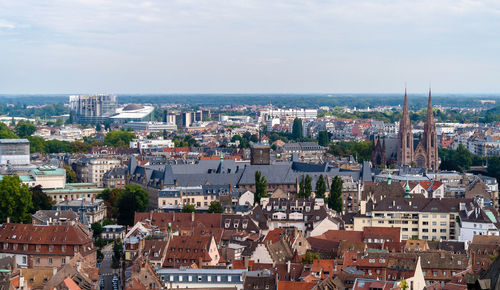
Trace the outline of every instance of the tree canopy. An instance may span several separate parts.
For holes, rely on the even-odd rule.
[[[118,211],[118,224],[123,225],[133,225],[135,212],[141,212],[145,211],[148,207],[149,201],[149,196],[147,192],[141,187],[137,185],[127,185],[124,190],[120,194],[116,203]]]
[[[308,198],[311,196],[312,192],[312,186],[311,181],[312,181],[310,176],[308,175],[304,176],[303,174],[301,181],[299,185],[299,190],[298,197],[301,198]]]
[[[329,141],[329,136],[327,131],[320,131],[318,134],[318,143],[320,146],[324,146],[324,147],[328,146],[330,139]]]
[[[22,183],[18,175],[11,176],[4,176],[0,183],[0,222],[5,222],[9,216],[12,222],[29,223],[31,222],[31,216],[30,211],[33,209],[32,194],[27,185]]]
[[[208,213],[222,213],[223,211],[223,209],[221,203],[216,201],[212,201],[209,206],[208,211]]]
[[[117,147],[128,147],[130,142],[131,141],[135,138],[137,138],[135,134],[131,132],[119,130],[115,130],[107,133],[104,139],[104,144],[108,146]]]
[[[316,183],[315,197],[318,198],[324,198],[327,188],[325,180],[323,176],[324,175],[320,175]]]
[[[472,166],[476,166],[480,165],[484,162],[483,158],[472,153],[462,144],[459,144],[457,150],[453,150],[441,148],[439,150],[439,156],[442,160],[440,167],[441,170],[454,170],[458,171],[463,172],[467,170]]]
[[[256,190],[254,200],[254,204],[259,204],[262,197],[265,197],[267,194],[267,182],[266,178],[262,175],[260,171],[256,171],[255,174],[255,186]]]
[[[330,153],[336,156],[344,157],[348,157],[351,155],[357,158],[358,162],[367,161],[371,160],[372,150],[372,143],[367,141],[363,141],[359,142],[355,141],[341,141],[330,145],[329,153]]]
[[[51,197],[44,193],[40,184],[36,186],[31,188],[30,189],[32,196],[33,209],[32,209],[31,213],[34,213],[39,210],[48,210],[52,209],[54,202]]]
[[[191,204],[185,204],[182,209],[182,212],[185,213],[195,213],[196,211],[195,206]]]
[[[0,122],[0,139],[16,139],[19,137],[11,130],[10,130],[8,126],[2,122]]]
[[[28,122],[22,121],[21,121],[17,123],[14,130],[17,135],[21,138],[25,138],[32,135],[32,134],[36,132],[37,128],[35,125]]]
[[[292,132],[292,136],[294,140],[298,141],[302,139],[303,137],[303,127],[302,120],[298,118],[295,118],[293,123]]]
[[[340,177],[336,176],[332,179],[330,189],[330,194],[327,200],[328,207],[338,212],[342,212],[343,211],[342,190],[342,181]]]

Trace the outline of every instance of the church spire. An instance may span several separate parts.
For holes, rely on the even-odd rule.
[[[398,153],[397,157],[399,165],[410,165],[412,161],[413,157],[413,137],[410,118],[409,114],[408,101],[407,90],[405,85],[405,90],[403,110],[399,126],[398,141],[399,139]]]
[[[431,123],[433,120],[432,100],[431,92],[431,88],[429,87],[428,105],[427,110],[427,121],[428,125],[431,125]]]

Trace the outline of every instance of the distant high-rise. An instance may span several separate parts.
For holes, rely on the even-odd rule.
[[[100,94],[98,95],[78,95],[70,96],[70,105],[71,111],[73,115],[74,121],[81,123],[102,123],[106,121],[108,117],[109,117],[116,113],[117,103],[117,99],[115,95],[110,95]]]

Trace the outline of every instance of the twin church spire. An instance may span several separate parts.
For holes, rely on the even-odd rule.
[[[413,165],[417,167],[424,168],[434,171],[438,170],[438,159],[437,138],[435,122],[433,117],[431,89],[429,88],[427,115],[426,121],[424,127],[424,133],[417,146],[414,148],[414,139],[412,131],[412,127],[409,114],[407,90],[405,89],[404,103],[402,116],[400,122],[398,137],[398,156],[397,154],[398,165]]]

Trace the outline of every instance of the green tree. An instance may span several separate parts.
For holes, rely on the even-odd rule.
[[[32,135],[32,134],[36,132],[37,128],[36,126],[28,122],[24,121],[21,121],[17,123],[14,130],[17,135],[21,138],[25,138]]]
[[[301,263],[307,265],[308,265],[312,264],[314,260],[318,260],[320,258],[318,254],[318,253],[307,251],[305,255],[302,258]]]
[[[303,175],[300,183],[298,197],[301,198],[308,198],[311,196],[312,192],[312,181],[310,176],[308,175],[305,176]]]
[[[328,133],[327,131],[320,131],[318,134],[318,144],[325,147],[328,146],[329,142],[329,138]]]
[[[266,196],[267,194],[267,182],[266,178],[262,175],[260,171],[256,171],[255,174],[255,189],[256,187],[254,198],[254,204],[260,204],[260,202],[261,198]]]
[[[292,136],[294,140],[298,141],[302,139],[303,137],[303,127],[302,120],[298,118],[295,118],[293,123],[292,132]]]
[[[123,254],[123,246],[121,242],[119,241],[114,241],[113,246],[112,266],[112,268],[116,268],[114,269],[120,268],[120,264]]]
[[[117,218],[119,210],[118,211],[117,202],[118,200],[123,191],[122,189],[117,188],[111,189],[107,188],[97,195],[97,198],[102,199],[104,202],[108,210],[107,211],[107,218]]]
[[[336,176],[332,179],[330,189],[330,194],[327,201],[328,207],[340,213],[341,212],[343,211],[342,190],[342,181],[340,177]]]
[[[0,222],[5,222],[9,216],[12,222],[31,223],[31,216],[30,212],[33,208],[32,195],[27,185],[22,183],[18,175],[14,175],[12,176],[4,176],[0,183]]]
[[[30,144],[30,153],[45,153],[46,151],[46,144],[45,140],[41,137],[33,136],[28,136],[27,139],[29,140]]]
[[[104,218],[103,222],[102,223],[103,226],[111,225],[115,225],[115,222],[114,222],[108,218]]]
[[[196,213],[196,210],[194,205],[190,204],[185,204],[182,209],[182,212],[185,213]]]
[[[119,147],[128,147],[131,140],[132,141],[136,136],[134,133],[120,130],[117,130],[107,133],[104,139],[104,144],[108,146]]]
[[[488,174],[489,175],[496,178],[499,183],[500,183],[500,157],[496,156],[493,156],[488,158],[487,170]]]
[[[51,197],[44,193],[40,184],[36,186],[31,188],[30,189],[32,196],[32,201],[33,207],[30,213],[34,213],[39,210],[48,210],[52,209],[54,202]]]
[[[70,143],[70,148],[71,146],[72,153],[89,153],[90,149],[91,149],[91,145],[87,143],[80,141],[74,141]]]
[[[330,153],[336,156],[344,157],[348,157],[351,155],[357,158],[358,162],[367,161],[371,160],[372,150],[372,143],[367,141],[363,141],[359,142],[355,141],[341,141],[330,145],[329,153]]]
[[[69,142],[65,141],[55,140],[48,140],[50,141],[46,141],[46,152],[49,153],[71,153],[72,151],[71,147]]]
[[[222,205],[218,202],[216,201],[212,201],[208,209],[208,213],[222,213],[223,211]]]
[[[63,119],[59,118],[55,121],[55,126],[59,127],[63,125],[64,123]]]
[[[103,230],[103,227],[100,222],[95,222],[91,224],[91,227],[93,234],[94,239],[97,239],[101,234]]]
[[[118,214],[118,224],[123,225],[133,225],[135,212],[141,212],[145,211],[148,207],[149,197],[148,193],[141,187],[137,185],[127,185],[123,191],[118,198],[117,202]]]
[[[76,183],[77,181],[77,177],[75,172],[70,166],[66,165],[63,166],[66,172],[66,183]]]
[[[96,126],[95,130],[96,128],[96,132],[101,132],[103,128],[102,126],[103,125],[99,123],[97,124],[96,125]]]
[[[317,198],[324,198],[327,188],[325,180],[323,176],[324,175],[320,175],[316,183],[316,187],[315,196]]]
[[[15,139],[19,138],[13,131],[9,129],[9,127],[5,124],[1,122],[0,123],[0,139]]]

